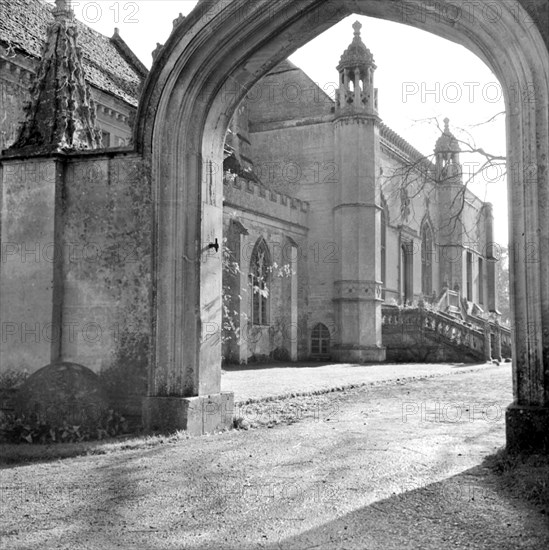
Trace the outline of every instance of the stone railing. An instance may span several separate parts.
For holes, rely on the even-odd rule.
[[[387,347],[389,356],[397,359],[399,352],[404,358],[414,356],[443,360],[456,360],[460,358],[467,360],[483,360],[488,361],[493,358],[500,360],[504,357],[510,357],[511,337],[509,329],[498,324],[482,320],[482,326],[461,321],[455,317],[439,312],[422,308],[401,308],[393,306],[385,306],[382,310],[384,343]],[[392,347],[394,354],[390,353]]]
[[[491,348],[491,357],[498,360],[502,360],[502,358],[511,358],[512,354],[511,332],[510,328],[503,326],[498,322],[491,319],[489,321],[476,316],[468,315],[465,322],[475,326],[479,330],[484,330],[484,325],[488,324],[490,332]]]
[[[460,292],[446,289],[438,300],[436,306],[442,315],[446,313],[457,319],[461,318],[463,323],[474,327],[483,333],[487,322],[490,328],[491,350],[491,357],[495,359],[510,358],[512,355],[511,332],[510,328],[503,326],[498,322],[492,319],[485,319],[476,315],[468,313],[467,308],[462,301]]]

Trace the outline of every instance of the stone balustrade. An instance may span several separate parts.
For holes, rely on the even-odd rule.
[[[419,308],[402,308],[386,306],[382,309],[384,344],[388,346],[388,354],[392,347],[400,349],[406,356],[411,354],[430,357],[434,360],[433,353],[440,360],[455,360],[461,358],[465,360],[479,360],[488,359],[494,355],[491,342],[492,326],[489,333],[482,327],[464,323],[453,317],[440,312]],[[500,326],[501,341],[507,343],[510,338]],[[408,345],[398,344],[397,335],[403,343]],[[398,359],[398,352],[391,358]]]

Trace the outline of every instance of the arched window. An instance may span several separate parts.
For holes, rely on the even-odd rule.
[[[323,323],[319,323],[313,327],[311,338],[311,355],[316,357],[329,355],[330,351],[330,333],[327,327]]]
[[[413,241],[402,243],[401,250],[401,298],[404,305],[413,303]]]
[[[484,263],[483,258],[478,258],[478,303],[484,306]]]
[[[387,226],[387,219],[385,209],[384,207],[381,211],[381,256],[380,260],[381,264],[381,278],[383,285],[382,298],[385,299],[385,290],[387,285],[386,274],[386,248]]]
[[[472,253],[468,251],[466,254],[466,297],[468,301],[473,302],[473,257]]]
[[[433,261],[434,249],[433,234],[430,227],[427,223],[423,223],[421,236],[422,240],[421,249],[422,273],[422,294],[425,296],[430,296],[433,291]]]
[[[254,325],[268,325],[269,291],[269,276],[271,265],[269,250],[264,240],[260,239],[255,246],[252,254],[250,266],[250,283],[252,296],[251,303],[251,320]]]

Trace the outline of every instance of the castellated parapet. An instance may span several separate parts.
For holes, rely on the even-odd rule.
[[[310,206],[308,202],[272,190],[244,178],[237,176],[225,175],[224,180],[224,204],[245,211],[260,213],[266,217],[271,217],[304,228],[308,227],[308,217]]]

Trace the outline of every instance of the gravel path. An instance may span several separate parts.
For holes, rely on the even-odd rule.
[[[0,548],[8,550],[36,549],[241,550],[255,549],[282,550],[342,549],[379,550],[405,549],[538,550],[549,548],[549,527],[541,511],[508,496],[498,477],[482,465],[483,459],[504,444],[504,411],[511,399],[511,368],[506,365],[450,376],[358,389],[322,396],[315,414],[293,424],[189,439],[161,447],[0,470],[3,492]]]
[[[343,364],[291,363],[285,365],[259,365],[240,368],[230,367],[222,373],[222,391],[234,392],[236,402],[299,393],[320,391],[336,387],[418,378],[426,378],[456,373],[474,371],[479,369],[492,368],[490,364],[469,365],[459,364],[391,364],[369,365]]]

